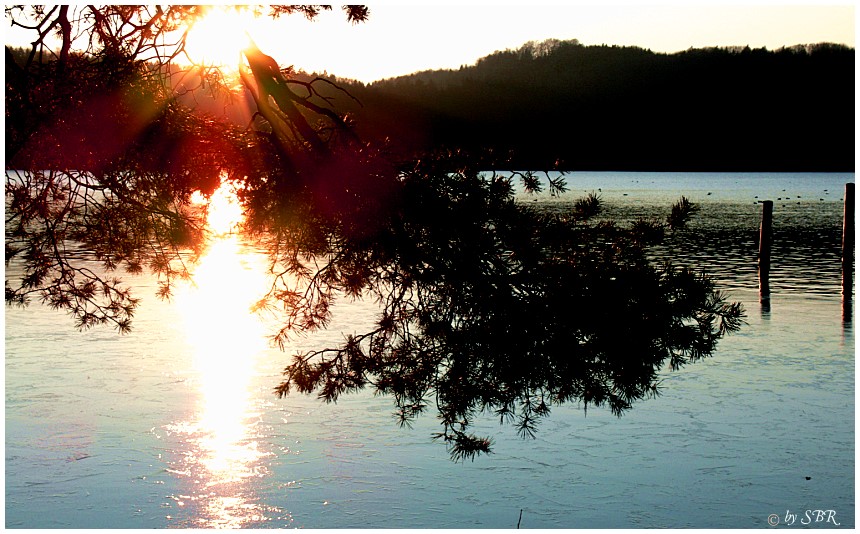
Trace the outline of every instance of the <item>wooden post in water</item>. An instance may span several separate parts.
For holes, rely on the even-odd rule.
[[[770,299],[769,276],[772,241],[772,225],[773,201],[769,200],[762,201],[762,214],[760,230],[759,253],[759,269],[760,293],[763,311],[769,311],[769,297]],[[767,310],[763,309],[767,306]]]
[[[854,239],[854,212],[855,208],[854,197],[854,183],[846,183],[845,188],[842,243],[842,284],[843,322],[850,322],[852,315],[853,279]]]

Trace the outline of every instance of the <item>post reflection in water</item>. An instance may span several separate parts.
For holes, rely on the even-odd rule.
[[[176,302],[181,309],[187,341],[193,351],[194,384],[200,399],[191,420],[173,426],[172,430],[186,436],[182,462],[174,472],[188,479],[191,494],[172,497],[189,524],[181,526],[236,528],[267,520],[266,511],[256,502],[251,481],[265,473],[260,461],[264,454],[259,448],[257,423],[260,417],[253,404],[250,390],[256,359],[266,347],[265,331],[262,323],[248,308],[263,293],[265,282],[265,267],[261,258],[244,249],[238,236],[226,233],[240,220],[241,212],[234,199],[223,186],[211,199],[208,223],[215,235],[193,273],[193,282],[177,291]]]

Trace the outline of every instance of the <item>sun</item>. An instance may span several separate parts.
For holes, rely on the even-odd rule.
[[[229,7],[223,6],[214,6],[203,17],[195,22],[188,33],[185,49],[189,59],[196,64],[219,67],[224,69],[237,70],[242,60],[241,52],[250,45],[249,33],[255,21],[255,14],[246,7],[238,6]]]

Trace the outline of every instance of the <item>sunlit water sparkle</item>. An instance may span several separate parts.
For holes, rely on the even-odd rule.
[[[253,500],[252,478],[265,476],[267,471],[260,461],[271,454],[260,449],[260,413],[251,390],[257,362],[267,348],[265,324],[249,309],[266,291],[266,261],[262,255],[244,247],[238,235],[231,233],[241,222],[241,208],[227,186],[222,186],[209,200],[208,223],[214,234],[193,273],[193,283],[180,285],[175,304],[184,324],[182,330],[192,356],[195,387],[199,394],[198,409],[191,420],[166,425],[164,430],[184,437],[188,447],[172,472],[192,483],[187,495],[171,496],[179,507],[192,506],[194,518],[189,527],[237,528],[267,520],[267,513],[280,511],[274,507],[265,508]]]
[[[260,527],[341,527],[514,528],[522,508],[522,527],[711,527],[766,528],[767,515],[821,508],[835,510],[842,527],[854,527],[854,320],[842,321],[839,256],[842,185],[854,175],[677,175],[616,173],[575,173],[569,179],[573,194],[532,203],[541,209],[564,210],[580,192],[602,189],[608,217],[632,220],[644,213],[665,213],[681,193],[704,206],[689,233],[673,235],[655,253],[704,266],[747,310],[749,324],[739,333],[722,341],[714,358],[665,375],[662,397],[641,403],[619,420],[604,410],[583,411],[575,405],[559,407],[540,425],[537,439],[525,441],[490,417],[477,423],[476,430],[495,439],[495,455],[464,464],[451,464],[442,446],[429,438],[439,425],[430,412],[410,430],[395,425],[391,400],[366,393],[345,396],[334,406],[298,394],[279,401],[272,392],[291,353],[333,344],[371,324],[377,310],[372,302],[339,300],[332,328],[294,341],[284,354],[266,344],[266,327],[245,311],[265,287],[265,259],[228,232],[215,239],[195,270],[195,285],[183,286],[170,303],[155,300],[156,281],[148,277],[133,279],[136,292],[145,299],[128,337],[103,328],[79,333],[65,315],[37,306],[6,309],[6,526],[59,528]],[[794,202],[777,202],[771,308],[766,313],[760,304],[755,273],[758,197],[783,195]]]

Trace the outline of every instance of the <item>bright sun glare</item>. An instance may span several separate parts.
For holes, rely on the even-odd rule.
[[[229,184],[223,184],[207,200],[200,192],[195,192],[192,198],[192,202],[199,205],[203,204],[207,204],[207,227],[216,235],[221,235],[231,233],[241,222],[243,216],[242,209],[236,196],[235,192]]]
[[[189,32],[186,43],[186,51],[190,59],[195,62],[235,70],[241,61],[241,51],[248,47],[250,43],[248,34],[255,19],[254,14],[246,8],[240,7],[212,7],[206,15],[195,23]]]
[[[224,183],[209,199],[197,194],[193,200],[197,203],[208,203],[208,225],[212,231],[207,250],[194,269],[193,284],[180,285],[177,291],[177,305],[182,313],[186,340],[193,353],[193,365],[201,402],[193,420],[175,426],[176,430],[193,436],[195,454],[189,457],[191,472],[203,482],[207,489],[208,511],[218,525],[241,526],[255,511],[254,506],[232,496],[233,486],[243,479],[254,476],[254,464],[263,454],[258,448],[253,426],[254,414],[250,395],[257,357],[266,349],[265,327],[258,317],[249,312],[251,305],[266,289],[265,261],[244,249],[238,233],[227,233],[242,221],[242,212],[230,183]]]

